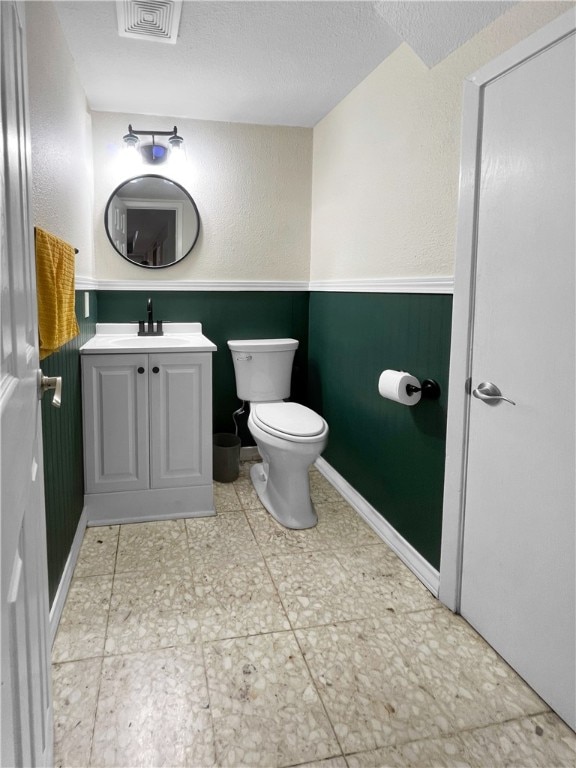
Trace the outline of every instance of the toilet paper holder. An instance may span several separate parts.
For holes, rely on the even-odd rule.
[[[439,384],[434,379],[426,379],[421,382],[421,386],[417,387],[412,384],[406,384],[406,391],[409,396],[418,392],[420,392],[422,398],[429,400],[435,400],[440,397],[441,391]]]

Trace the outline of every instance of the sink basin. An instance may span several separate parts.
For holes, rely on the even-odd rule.
[[[97,323],[96,328],[96,335],[81,347],[81,353],[86,354],[100,354],[142,352],[212,352],[216,350],[216,346],[207,337],[203,335],[201,323],[170,323],[163,336],[138,336],[138,323]]]
[[[190,345],[190,337],[187,335],[164,334],[163,336],[124,336],[112,337],[109,342],[110,346],[117,347],[141,348],[146,347],[163,348],[169,346],[185,347]]]

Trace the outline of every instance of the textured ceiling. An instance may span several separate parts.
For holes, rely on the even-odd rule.
[[[408,43],[427,66],[433,66],[515,3],[494,1],[487,2],[393,2],[309,0],[271,1],[217,0],[184,0],[177,45],[123,38],[118,35],[115,1],[67,0],[54,3],[91,109],[104,111],[176,116],[197,119],[312,127],[403,42]]]
[[[516,3],[495,1],[491,0],[487,2],[438,2],[434,1],[388,2],[384,1],[373,3],[385,20],[394,30],[403,41],[407,43],[430,69]]]

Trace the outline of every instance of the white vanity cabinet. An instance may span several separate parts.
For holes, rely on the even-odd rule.
[[[82,354],[83,411],[85,476],[85,503],[89,523],[113,523],[201,516],[214,514],[212,486],[212,415],[211,352],[132,352],[123,354]]]

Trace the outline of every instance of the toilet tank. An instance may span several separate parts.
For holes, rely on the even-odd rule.
[[[239,399],[250,402],[280,401],[290,396],[291,373],[294,355],[299,343],[296,339],[282,338],[279,339],[229,340],[228,345],[232,354],[235,372],[237,395]]]

